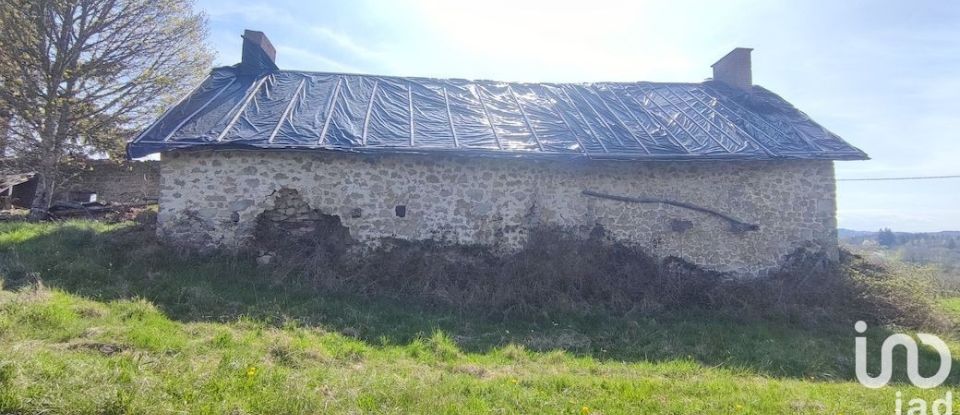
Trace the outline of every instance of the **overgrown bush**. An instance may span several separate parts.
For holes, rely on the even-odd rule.
[[[714,292],[715,306],[723,310],[737,310],[746,315],[783,317],[802,324],[817,324],[824,321],[839,321],[850,322],[858,320],[918,328],[925,327],[943,329],[950,324],[936,308],[937,290],[932,277],[919,268],[903,264],[883,264],[870,261],[841,249],[839,263],[826,262],[823,257],[801,249],[788,257],[783,267],[767,277],[754,280],[734,280],[726,282]]]
[[[360,254],[338,235],[336,244],[300,238],[291,239],[262,225],[258,230],[259,250],[280,253],[281,258],[273,270],[274,277],[283,282],[306,279],[310,284],[325,290],[344,290],[368,294],[419,298],[427,302],[506,315],[518,315],[547,310],[607,310],[622,313],[638,308],[646,310],[709,305],[709,291],[723,279],[723,274],[701,270],[677,258],[659,261],[640,249],[607,242],[601,233],[584,240],[571,237],[560,229],[542,229],[532,232],[525,247],[517,253],[499,256],[486,247],[450,245],[429,241],[384,240],[378,249]],[[329,226],[313,234],[322,240],[331,233]]]
[[[743,318],[785,318],[803,324],[817,324],[824,321],[859,320],[919,327],[944,325],[946,321],[938,316],[933,302],[936,291],[926,276],[914,274],[912,268],[884,266],[844,252],[839,263],[828,261],[823,254],[803,248],[790,255],[782,268],[763,278],[738,279],[726,274],[705,270],[674,256],[658,260],[640,248],[613,242],[600,230],[584,240],[557,228],[533,230],[521,251],[501,256],[484,247],[385,239],[377,250],[362,253],[339,233],[328,228],[293,239],[260,226],[258,233],[259,250],[281,253],[270,272],[279,284],[302,283],[321,289],[391,297],[416,298],[423,302],[506,317],[553,311],[598,311],[619,314],[641,314],[691,308],[725,313]],[[323,235],[335,235],[337,240],[333,244]]]
[[[936,279],[930,269],[892,261],[881,263],[843,252],[837,264],[810,250],[800,249],[788,257],[781,269],[765,277],[745,280],[704,270],[676,258],[656,259],[639,248],[615,243],[598,231],[583,240],[560,229],[540,229],[533,232],[523,250],[502,256],[485,247],[385,239],[373,252],[361,251],[339,223],[329,222],[312,233],[294,235],[284,229],[258,235],[257,247],[236,257],[228,253],[191,254],[189,250],[159,244],[150,225],[107,225],[79,220],[59,227],[36,225],[10,228],[0,246],[0,276],[9,291],[39,280],[39,273],[98,297],[124,296],[133,285],[147,284],[171,296],[177,307],[197,313],[212,306],[238,311],[237,299],[228,299],[205,284],[185,286],[177,279],[162,276],[172,262],[183,270],[215,280],[219,274],[241,272],[230,281],[277,286],[277,292],[332,292],[415,301],[423,305],[500,318],[541,317],[567,311],[641,317],[682,309],[702,310],[747,319],[768,318],[812,325],[827,321],[849,325],[856,320],[938,330],[948,325],[938,312]],[[276,257],[269,266],[253,269],[253,255],[269,251]],[[64,262],[76,250],[84,253]],[[23,249],[13,247],[22,240]]]
[[[844,252],[848,259],[842,263],[841,275],[851,280],[859,297],[870,308],[860,307],[870,311],[878,321],[912,327],[925,327],[944,328],[950,324],[937,310],[937,296],[940,291],[934,269],[898,262],[878,263]]]

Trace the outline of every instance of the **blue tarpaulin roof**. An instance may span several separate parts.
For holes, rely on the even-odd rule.
[[[257,75],[244,74],[235,67],[216,68],[201,85],[128,144],[128,156],[135,157],[176,149],[221,148],[334,150],[364,153],[403,152],[451,152],[469,155],[643,160],[728,159],[867,159],[866,154],[834,135],[775,94],[755,85],[749,93],[718,82],[690,83],[525,83],[396,77],[276,70]]]

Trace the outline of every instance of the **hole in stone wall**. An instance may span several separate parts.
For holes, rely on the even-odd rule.
[[[362,215],[362,209],[360,208],[353,208],[351,211],[351,218],[355,218],[353,219],[360,218]]]
[[[406,206],[404,205],[397,205],[395,208],[395,212],[396,216],[402,218],[406,216]]]
[[[272,248],[287,246],[312,246],[319,247],[322,251],[334,254],[342,254],[353,241],[348,228],[343,225],[339,216],[324,214],[320,211],[311,207],[295,189],[282,188],[275,193],[274,207],[261,213],[257,218],[255,237],[258,244],[263,247]]]

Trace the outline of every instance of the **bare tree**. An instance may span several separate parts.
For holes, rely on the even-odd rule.
[[[207,32],[205,14],[193,10],[192,0],[3,0],[0,4],[0,107],[8,111],[6,151],[40,176],[32,214],[40,217],[49,205],[60,174],[60,164],[68,157],[85,157],[95,154],[121,158],[126,139],[158,113],[161,107],[196,83],[211,64],[213,55],[205,43]]]

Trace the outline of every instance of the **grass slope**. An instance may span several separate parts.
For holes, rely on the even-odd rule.
[[[0,223],[0,276],[7,284],[0,297],[0,413],[515,413],[797,413],[824,414],[891,413],[897,389],[907,398],[937,399],[960,380],[957,363],[947,387],[922,391],[904,384],[901,372],[895,385],[878,391],[864,388],[853,378],[853,321],[807,328],[777,321],[724,317],[705,312],[671,313],[619,317],[599,314],[545,314],[509,321],[396,301],[319,292],[304,286],[279,285],[258,270],[251,260],[224,256],[189,257],[157,245],[146,232],[130,224],[110,225],[93,222],[69,222],[61,224]],[[922,373],[932,373],[939,362],[928,351],[921,356]],[[875,349],[889,332],[888,328],[873,327],[868,334]],[[955,356],[960,356],[956,341],[950,340]]]

